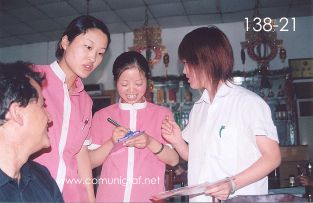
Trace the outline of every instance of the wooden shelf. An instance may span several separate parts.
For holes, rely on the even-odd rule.
[[[307,161],[309,160],[308,145],[297,145],[293,146],[280,146],[281,155],[282,159],[282,161]]]

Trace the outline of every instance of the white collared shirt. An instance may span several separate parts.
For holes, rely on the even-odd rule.
[[[233,176],[246,169],[259,159],[261,155],[256,143],[256,135],[264,135],[278,142],[277,131],[273,123],[270,109],[263,99],[254,93],[242,87],[227,82],[219,88],[212,103],[211,104],[207,90],[204,91],[200,99],[194,105],[190,113],[189,123],[183,131],[183,137],[189,144],[188,173],[188,185],[200,184],[207,181],[214,182],[229,177]],[[267,177],[238,190],[234,195],[246,195],[267,194],[268,190]],[[212,201],[210,196],[201,195],[191,199],[191,201]]]

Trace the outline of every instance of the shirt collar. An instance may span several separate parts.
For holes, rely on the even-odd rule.
[[[215,97],[223,97],[229,94],[231,90],[234,86],[234,84],[230,83],[232,82],[227,81],[221,85],[217,92]]]
[[[84,90],[84,86],[82,81],[78,76],[77,79],[75,81],[75,88],[72,93],[72,95],[77,95]]]
[[[136,110],[145,108],[147,105],[146,99],[145,101],[141,103],[137,103],[133,104],[123,103],[121,101],[121,97],[119,100],[119,108],[123,110]]]
[[[55,74],[56,74],[59,79],[64,83],[66,78],[66,75],[65,74],[59,65],[57,61],[54,61],[54,62],[50,64],[50,66]]]
[[[31,180],[32,176],[30,170],[29,164],[27,161],[22,167],[20,170],[21,175],[20,182],[21,184],[23,181],[23,184],[27,185],[27,183]],[[0,169],[0,187],[4,185],[10,181],[14,179],[10,177]]]
[[[215,100],[217,98],[219,98],[223,97],[230,93],[231,90],[234,86],[235,85],[228,81],[227,81],[224,83],[219,87],[215,96]],[[202,103],[200,102],[210,103],[210,98],[207,90],[205,89],[203,92],[203,93],[200,99],[196,102],[194,103]]]
[[[199,100],[195,102],[196,104],[204,102],[206,103],[210,103],[209,94],[208,96],[208,92],[205,88],[202,94],[202,95]]]
[[[65,83],[66,76],[62,69],[59,65],[57,61],[55,61],[49,65],[51,66],[51,67],[53,71],[62,82]],[[84,90],[84,86],[82,81],[78,76],[77,79],[75,81],[75,88],[71,94],[73,95],[77,95]]]
[[[4,185],[12,179],[7,175],[0,169],[0,187]]]

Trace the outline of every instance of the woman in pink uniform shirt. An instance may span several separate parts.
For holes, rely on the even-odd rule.
[[[144,97],[147,87],[147,80],[150,74],[150,70],[147,61],[140,53],[131,51],[132,52],[126,52],[117,57],[113,65],[113,73],[118,93],[120,97],[119,102],[103,109],[95,113],[92,123],[91,132],[92,142],[90,154],[91,163],[93,167],[103,164],[99,185],[96,197],[96,202],[148,202],[151,195],[159,192],[164,191],[164,183],[165,163],[173,166],[178,163],[178,154],[168,145],[165,142],[161,135],[161,126],[162,120],[168,117],[172,117],[172,113],[166,108],[147,102]],[[127,133],[129,129],[133,131],[138,130],[145,131],[144,134],[126,141],[125,146],[121,148],[114,148],[117,142],[117,139],[122,137]],[[118,122],[122,127],[116,127],[107,121],[108,116]]]
[[[84,91],[84,87],[81,78],[85,78],[89,76],[92,71],[95,70],[102,61],[110,42],[110,34],[105,24],[101,21],[91,16],[80,16],[72,21],[66,29],[57,45],[56,56],[57,60],[49,65],[35,65],[35,69],[46,74],[46,81],[43,87],[43,94],[46,101],[46,107],[51,114],[52,125],[49,129],[49,136],[52,147],[48,150],[42,151],[36,156],[35,160],[47,167],[57,182],[66,202],[95,202],[95,196],[93,191],[91,167],[87,147],[91,142],[87,136],[91,125],[91,117],[92,101],[88,94]]]

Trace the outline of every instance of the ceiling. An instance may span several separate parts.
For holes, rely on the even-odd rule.
[[[107,25],[111,33],[131,32],[136,28],[140,27],[144,24],[145,18],[145,10],[147,7],[148,13],[148,21],[149,25],[157,25],[166,28],[212,24],[241,21],[244,22],[244,17],[252,17],[256,11],[256,6],[261,16],[274,18],[283,17],[313,16],[313,0],[208,0],[89,0],[89,14],[94,16],[104,21]],[[40,42],[58,40],[68,23],[74,18],[80,15],[87,13],[87,0],[0,0],[0,47],[5,47]]]

